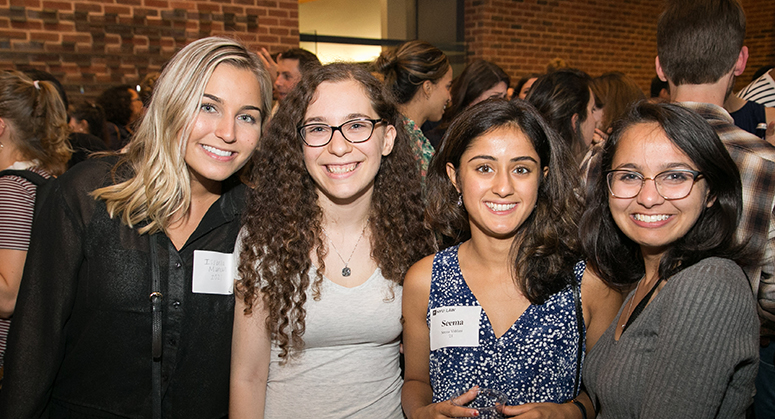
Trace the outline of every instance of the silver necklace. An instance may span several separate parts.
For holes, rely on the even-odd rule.
[[[351,274],[351,270],[348,265],[359,243],[365,232],[365,230],[368,224],[368,218],[365,223],[361,233],[357,240],[355,245],[350,255],[346,262],[339,252],[330,236],[327,233],[325,229],[321,226],[322,231],[326,236],[335,252],[344,264],[344,266],[341,272],[343,277],[349,277]]]
[[[627,312],[629,313],[628,316],[628,320],[632,313],[632,307],[634,299],[636,298],[639,287],[640,284],[645,277],[638,281],[638,282],[634,293],[628,304]],[[627,321],[625,321],[620,327],[625,328]]]

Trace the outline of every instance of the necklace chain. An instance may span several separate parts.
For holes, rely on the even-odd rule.
[[[638,290],[641,283],[645,278],[645,277],[638,281],[638,282],[635,290],[632,297],[629,302],[627,310],[628,315],[627,319],[629,320],[629,318],[632,314],[632,310],[633,302],[635,299],[637,295]],[[627,322],[626,320],[621,326],[623,328],[626,326]]]
[[[367,219],[352,251],[346,262],[336,247],[332,239],[328,234],[324,227],[320,226],[324,234],[328,239],[332,247],[337,255],[344,264],[341,273],[343,277],[349,277],[351,274],[351,270],[348,265],[356,250],[359,243],[365,232],[365,230],[368,225],[368,219]]]

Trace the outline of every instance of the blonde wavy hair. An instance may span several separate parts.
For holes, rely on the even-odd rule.
[[[10,127],[11,139],[24,157],[30,160],[37,160],[41,168],[56,176],[61,175],[65,171],[72,152],[68,139],[69,130],[65,108],[59,93],[53,83],[46,81],[34,81],[24,74],[16,71],[0,72],[0,118],[4,119]]]
[[[260,105],[262,132],[269,118],[272,94],[272,83],[266,70],[257,56],[237,41],[221,37],[208,37],[193,42],[177,53],[167,65],[155,86],[152,98],[147,111],[128,146],[128,150],[117,163],[112,172],[115,184],[95,190],[92,194],[95,198],[105,200],[110,217],[117,215],[129,228],[147,220],[147,223],[138,229],[139,234],[162,232],[174,221],[173,216],[181,217],[188,212],[191,200],[190,178],[185,159],[187,142],[200,106],[205,88],[215,68],[222,63],[252,71],[258,80],[261,94]],[[127,180],[117,180],[127,170],[129,175]]]

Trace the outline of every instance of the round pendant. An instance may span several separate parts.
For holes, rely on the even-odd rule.
[[[349,267],[345,266],[342,270],[341,272],[343,277],[349,277],[351,274],[351,270]]]

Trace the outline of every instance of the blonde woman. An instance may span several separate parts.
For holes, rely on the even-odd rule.
[[[146,417],[215,418],[227,416],[231,330],[234,302],[227,273],[243,205],[244,186],[239,182],[239,172],[255,150],[270,108],[271,83],[258,58],[237,42],[223,38],[207,38],[189,44],[172,59],[159,80],[147,112],[124,156],[84,162],[57,180],[40,215],[41,222],[32,239],[9,344],[6,379],[0,400],[0,417]]]

